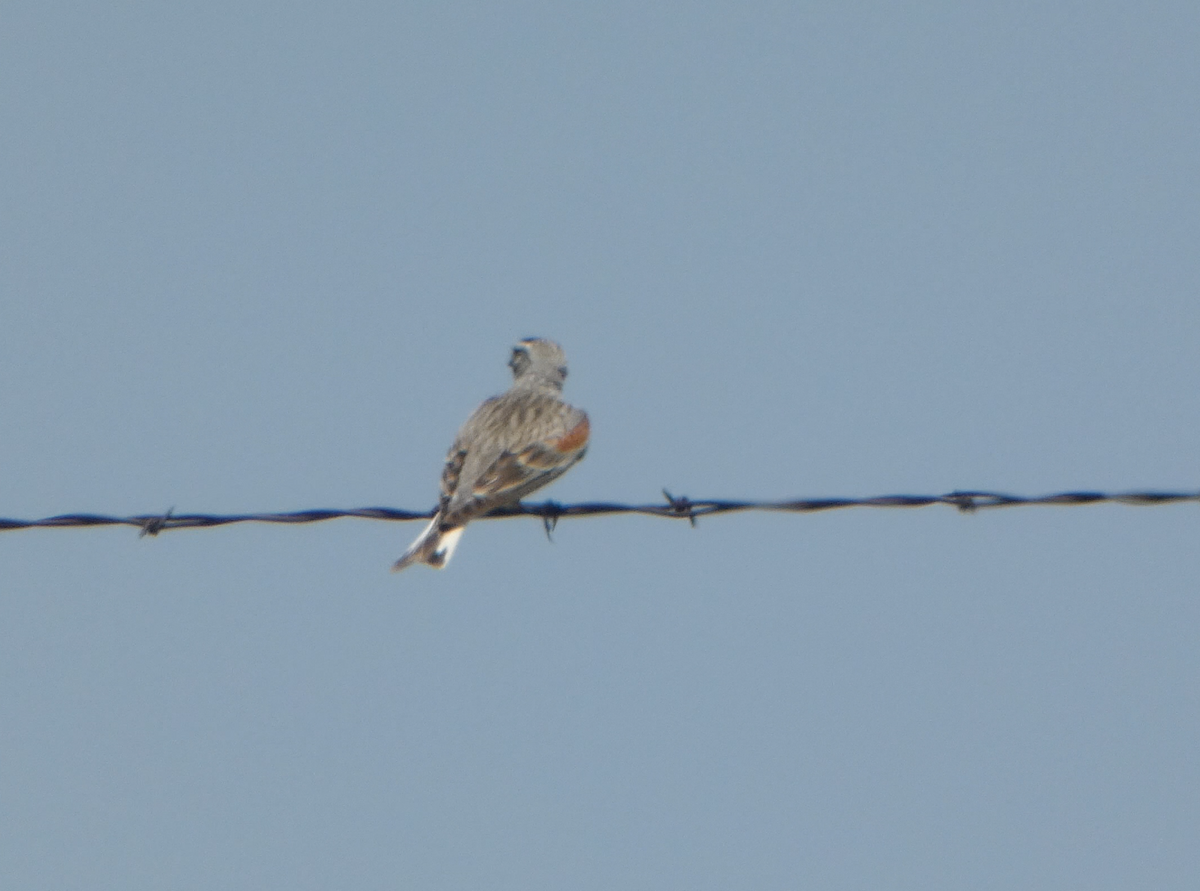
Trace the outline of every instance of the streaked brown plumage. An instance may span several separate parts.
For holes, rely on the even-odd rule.
[[[397,572],[418,561],[441,569],[448,562],[468,521],[501,506],[511,504],[562,475],[585,455],[590,431],[586,413],[564,402],[560,395],[567,372],[565,353],[556,343],[537,337],[518,342],[509,361],[515,381],[507,392],[483,402],[462,426],[447,456],[441,479],[441,496],[437,514],[392,569]]]

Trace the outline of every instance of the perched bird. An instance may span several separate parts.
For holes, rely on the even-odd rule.
[[[564,402],[560,395],[567,372],[565,353],[559,345],[547,339],[528,338],[515,345],[509,362],[514,380],[508,392],[484,401],[464,423],[449,451],[441,478],[441,496],[436,515],[393,567],[394,572],[418,562],[442,569],[449,561],[468,522],[496,508],[512,504],[560,476],[585,456],[590,430],[586,413]]]

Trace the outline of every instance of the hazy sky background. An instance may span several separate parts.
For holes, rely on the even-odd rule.
[[[6,0],[0,21],[0,516],[431,506],[446,446],[475,404],[507,386],[510,343],[531,334],[559,339],[572,362],[566,395],[592,416],[589,457],[547,493],[558,500],[656,500],[662,487],[694,497],[860,496],[984,487],[1032,495],[1069,489],[1200,488],[1200,7],[1196,3],[752,4],[70,4]],[[0,887],[160,889],[1195,888],[1200,882],[1200,510],[1189,506],[1024,508],[965,516],[946,508],[723,517],[688,524],[633,516],[562,522],[551,546],[535,519],[474,524],[448,571],[387,572],[419,525],[361,521],[177,531],[141,541],[130,528],[0,532]]]

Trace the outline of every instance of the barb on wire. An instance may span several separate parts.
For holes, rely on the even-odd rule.
[[[1140,491],[1111,494],[1081,491],[1026,497],[986,491],[956,491],[937,496],[893,495],[859,498],[821,498],[778,501],[698,500],[675,496],[663,489],[666,503],[636,505],[601,502],[588,502],[566,505],[555,502],[521,503],[491,511],[485,518],[540,516],[549,538],[561,518],[624,514],[637,514],[687,520],[695,527],[698,518],[718,514],[753,511],[792,512],[804,513],[856,507],[889,508],[911,508],[943,504],[964,512],[1015,506],[1074,506],[1107,503],[1150,506],[1184,502],[1200,502],[1200,492]],[[174,507],[162,514],[122,517],[92,514],[68,514],[33,520],[0,518],[0,531],[39,527],[73,527],[123,525],[139,528],[139,536],[156,536],[164,530],[227,525],[241,523],[310,523],[342,518],[395,521],[428,520],[434,511],[413,511],[379,507],[348,509],[320,509],[291,512],[219,515],[174,513]]]

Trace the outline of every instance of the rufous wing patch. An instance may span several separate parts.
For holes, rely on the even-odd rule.
[[[568,454],[579,450],[587,445],[590,434],[590,425],[586,414],[582,420],[563,436],[551,442],[554,449],[563,454]]]

